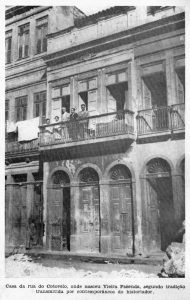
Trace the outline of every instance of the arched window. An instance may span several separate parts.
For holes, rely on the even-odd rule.
[[[84,169],[79,173],[79,179],[80,183],[90,184],[91,183],[99,182],[99,178],[97,173],[93,168],[89,167],[88,167]]]
[[[131,174],[129,170],[126,166],[122,165],[117,165],[113,167],[110,171],[110,179],[115,181],[118,180],[124,180],[131,179]]]
[[[67,174],[63,171],[61,170],[57,170],[59,171],[54,172],[51,179],[52,184],[62,185],[66,185],[70,183],[70,180],[68,174]]]
[[[154,158],[156,159],[151,159],[147,164],[146,169],[146,173],[149,174],[153,174],[164,173],[168,175],[170,175],[171,171],[170,167],[168,163],[168,162],[161,158]]]

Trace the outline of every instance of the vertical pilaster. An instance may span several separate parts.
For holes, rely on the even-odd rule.
[[[167,105],[169,106],[176,103],[176,94],[175,77],[174,59],[172,53],[173,52],[167,52],[166,57],[166,75],[167,93]]]
[[[7,183],[7,189],[6,193],[8,204],[7,222],[6,227],[6,231],[8,235],[7,240],[8,245],[11,245],[11,239],[12,227],[12,223],[13,205],[12,203],[13,199],[13,187],[12,182],[13,184],[13,179],[11,175],[12,174],[7,174],[7,180],[6,185]]]
[[[30,217],[31,217],[33,209],[34,193],[34,178],[32,172],[28,172],[27,175],[27,186],[26,203],[26,207],[27,219],[28,221]]]
[[[106,92],[107,94],[106,87],[106,70],[104,69],[102,69],[101,80],[101,113],[104,114],[102,113],[107,113],[108,111],[108,106]]]
[[[100,240],[100,249],[101,253],[104,253],[109,254],[111,251],[111,243],[110,245],[111,238],[110,225],[111,227],[110,208],[110,204],[109,189],[109,185],[105,180],[104,182],[103,180],[99,182],[100,194]]]
[[[172,178],[173,196],[174,210],[176,225],[179,227],[181,227],[183,222],[185,218],[185,197],[184,193],[182,179],[183,181],[181,174],[174,174],[173,173]]]
[[[48,235],[47,226],[48,210],[47,191],[47,187],[49,172],[49,164],[48,162],[44,162],[43,167],[43,204],[44,202],[43,211],[44,229],[43,244],[44,248],[46,246],[48,249],[47,240],[47,233]]]
[[[80,236],[79,238],[80,233],[80,229],[79,218],[80,214],[79,207],[79,187],[76,182],[72,182],[71,184],[70,191],[70,196],[71,210],[70,215],[71,219],[71,223],[70,242],[70,251],[73,251],[77,252],[77,250],[80,250]]]

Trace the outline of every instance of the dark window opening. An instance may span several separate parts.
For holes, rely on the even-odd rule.
[[[88,110],[88,92],[86,91],[82,92],[80,92],[79,95],[82,101],[86,106],[86,110]]]
[[[118,111],[123,110],[127,107],[126,106],[125,104],[127,99],[128,93],[128,84],[127,82],[123,82],[123,83],[114,84],[109,86],[107,86],[108,94],[108,108],[109,112],[114,111]]]
[[[44,92],[41,92],[34,94],[34,117],[40,117],[42,119],[42,123],[45,123],[46,115],[46,91],[42,91]]]
[[[163,73],[156,73],[143,77],[143,94],[144,104],[145,108],[158,107],[167,106],[167,90],[165,74]]]
[[[62,99],[62,107],[66,107],[66,111],[69,112],[70,112],[70,95],[65,95],[67,96],[63,96]]]
[[[9,120],[9,100],[6,100],[5,103],[5,122]]]
[[[13,179],[15,183],[27,182],[27,174],[15,174],[17,175],[12,175]]]
[[[16,117],[16,121],[22,121],[27,119],[27,96],[22,96],[24,97],[20,97],[15,99],[16,101],[15,109]]]

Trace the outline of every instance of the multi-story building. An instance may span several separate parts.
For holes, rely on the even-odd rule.
[[[10,121],[18,121],[39,116],[50,120],[50,125],[41,123],[38,146],[37,139],[27,142],[16,142],[17,148],[8,148],[11,143],[7,142],[6,162],[7,244],[24,241],[26,228],[32,221],[38,236],[38,243],[46,249],[77,252],[131,255],[147,253],[157,253],[165,249],[175,237],[177,231],[184,220],[185,192],[184,160],[185,108],[184,9],[180,7],[114,7],[86,17],[77,8],[29,8],[21,22],[18,15],[8,19],[19,35],[15,44],[10,42],[11,30],[7,26],[7,60],[10,60],[11,44],[15,45],[13,56],[20,57],[19,61],[14,60],[7,68],[7,114]],[[44,17],[49,11],[48,21],[54,29],[40,31],[42,35],[47,37],[47,42],[35,40],[38,35],[33,34]],[[62,121],[62,110],[64,106],[69,114],[73,107],[79,115],[76,120]],[[32,54],[29,58],[23,61],[24,52]],[[88,112],[80,113],[82,103]],[[55,26],[58,14],[61,21]],[[20,38],[24,34],[29,35],[29,27],[31,36]],[[55,116],[59,116],[59,121],[55,124]],[[12,114],[8,109],[12,102]],[[18,214],[15,218],[14,209]]]

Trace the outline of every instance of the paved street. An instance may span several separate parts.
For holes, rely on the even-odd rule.
[[[144,265],[130,264],[113,264],[109,263],[105,264],[94,263],[74,261],[70,259],[66,260],[58,260],[43,258],[38,258],[33,260],[28,256],[21,254],[13,255],[6,259],[6,277],[62,277],[68,278],[69,277],[103,277],[101,278],[110,277],[130,277],[134,278],[155,277],[160,272],[161,266]]]

